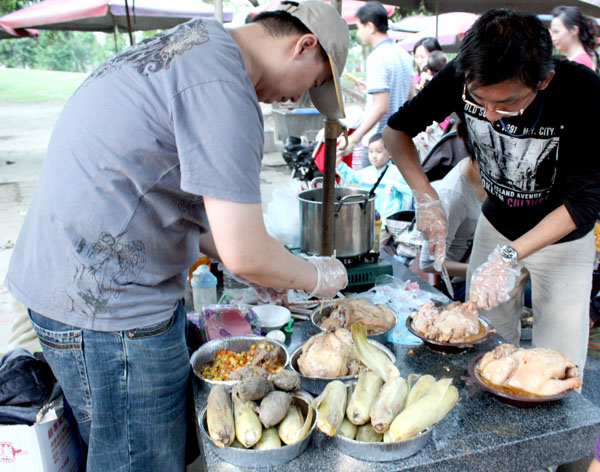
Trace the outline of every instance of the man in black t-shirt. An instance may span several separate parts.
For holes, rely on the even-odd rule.
[[[429,246],[439,269],[444,259],[447,221],[437,195],[423,173],[411,138],[434,120],[439,121],[454,111],[466,124],[487,196],[477,228],[467,276],[470,300],[481,308],[507,341],[518,345],[524,288],[530,279],[532,284],[534,318],[533,345],[555,349],[572,358],[582,369],[586,359],[589,301],[594,253],[593,226],[600,207],[600,147],[595,116],[600,108],[600,77],[589,69],[571,62],[553,59],[551,39],[546,27],[534,16],[506,10],[490,10],[481,16],[466,35],[459,55],[439,72],[422,92],[391,116],[383,134],[393,159],[414,191],[417,204],[417,225],[429,240]]]

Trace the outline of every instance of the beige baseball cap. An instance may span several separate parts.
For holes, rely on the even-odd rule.
[[[328,56],[332,70],[332,80],[326,82],[320,86],[309,89],[309,94],[314,105],[322,114],[331,119],[345,118],[340,78],[340,74],[344,69],[348,53],[349,35],[349,27],[334,7],[322,0],[307,0],[302,2],[284,1],[278,9],[283,10],[300,20],[316,37]]]

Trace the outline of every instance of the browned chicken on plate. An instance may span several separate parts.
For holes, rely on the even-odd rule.
[[[479,333],[479,327],[478,313],[475,307],[472,303],[468,302],[464,304],[460,302],[455,302],[439,308],[435,306],[434,301],[429,301],[421,306],[418,312],[412,312],[410,315],[414,328],[423,334],[426,338],[441,342],[458,343],[464,341],[468,338]]]
[[[478,368],[481,376],[492,384],[510,387],[541,396],[552,396],[557,395],[567,390],[580,387],[582,383],[577,367],[569,358],[553,350],[544,348],[534,348],[530,349],[518,348],[510,344],[503,344],[485,354],[479,362]]]
[[[336,303],[328,317],[321,323],[321,327],[328,330],[332,330],[340,328],[350,329],[354,322],[360,322],[365,328],[368,334],[373,334],[386,331],[395,325],[396,319],[393,313],[386,307],[382,305],[376,305],[365,299],[361,298],[347,298]]]

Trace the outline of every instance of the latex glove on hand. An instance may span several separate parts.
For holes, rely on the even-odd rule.
[[[521,270],[520,265],[516,262],[505,261],[501,256],[501,247],[497,246],[489,256],[488,261],[479,266],[472,274],[470,288],[470,301],[474,303],[479,309],[489,310],[510,299],[509,294],[514,287]]]
[[[429,252],[434,258],[434,268],[437,272],[441,272],[443,263],[446,257],[446,241],[448,226],[446,215],[442,204],[439,199],[435,199],[429,195],[415,190],[413,194],[415,198],[416,206],[417,230],[423,234],[429,245]]]
[[[276,304],[282,301],[283,297],[287,291],[286,289],[281,289],[269,287],[262,286],[249,281],[246,279],[240,276],[227,271],[228,274],[235,280],[239,282],[247,285],[254,290],[261,301],[265,303]]]
[[[315,297],[332,299],[338,292],[346,287],[348,283],[348,278],[346,269],[340,261],[333,257],[315,257],[305,258],[308,262],[314,265],[317,270],[317,282],[309,296],[309,298]]]

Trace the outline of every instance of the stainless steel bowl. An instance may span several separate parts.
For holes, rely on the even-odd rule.
[[[222,460],[235,466],[253,469],[258,468],[273,467],[282,465],[298,457],[306,448],[310,442],[316,426],[317,414],[315,410],[311,427],[305,438],[295,444],[289,445],[284,445],[280,448],[271,450],[263,450],[243,449],[231,447],[221,448],[215,445],[211,440],[208,434],[206,419],[206,406],[204,406],[201,412],[198,416],[199,428],[202,437],[207,442],[211,450]],[[313,397],[305,393],[294,393],[293,398],[294,403],[300,407],[305,418],[309,408],[313,408],[309,405]]]
[[[329,316],[334,307],[335,303],[324,304],[323,308],[320,306],[314,309],[311,314],[310,317],[312,324],[314,325],[322,331],[326,330],[320,326],[323,318]],[[388,330],[373,334],[368,334],[367,338],[378,342],[384,344],[388,342],[388,335],[394,328],[398,322],[398,318],[396,314],[391,310],[395,320],[392,326]]]
[[[364,442],[351,439],[336,435],[332,439],[334,446],[344,453],[357,459],[365,461],[380,462],[394,461],[406,458],[415,454],[425,447],[431,436],[433,429],[433,425],[410,439],[391,442]]]
[[[281,348],[280,354],[278,358],[285,368],[289,363],[289,353],[284,345],[276,341],[260,336],[252,335],[254,336],[239,336],[223,338],[210,341],[203,345],[194,352],[190,360],[194,373],[200,380],[202,387],[205,391],[209,391],[215,385],[223,385],[229,390],[239,381],[235,380],[220,381],[203,378],[200,374],[199,368],[204,365],[209,363],[214,357],[217,351],[223,348],[232,350],[236,352],[241,352],[249,350],[251,345],[261,343],[276,345]]]
[[[348,375],[340,377],[330,378],[332,377],[317,377],[305,376],[300,373],[297,362],[305,343],[301,343],[292,353],[290,359],[290,368],[300,375],[301,383],[301,387],[305,390],[313,394],[318,395],[322,392],[327,384],[333,380],[339,380],[347,384],[355,381],[358,379],[358,375]],[[396,362],[396,358],[394,354],[382,344],[369,338],[368,342],[379,349],[394,363]]]

